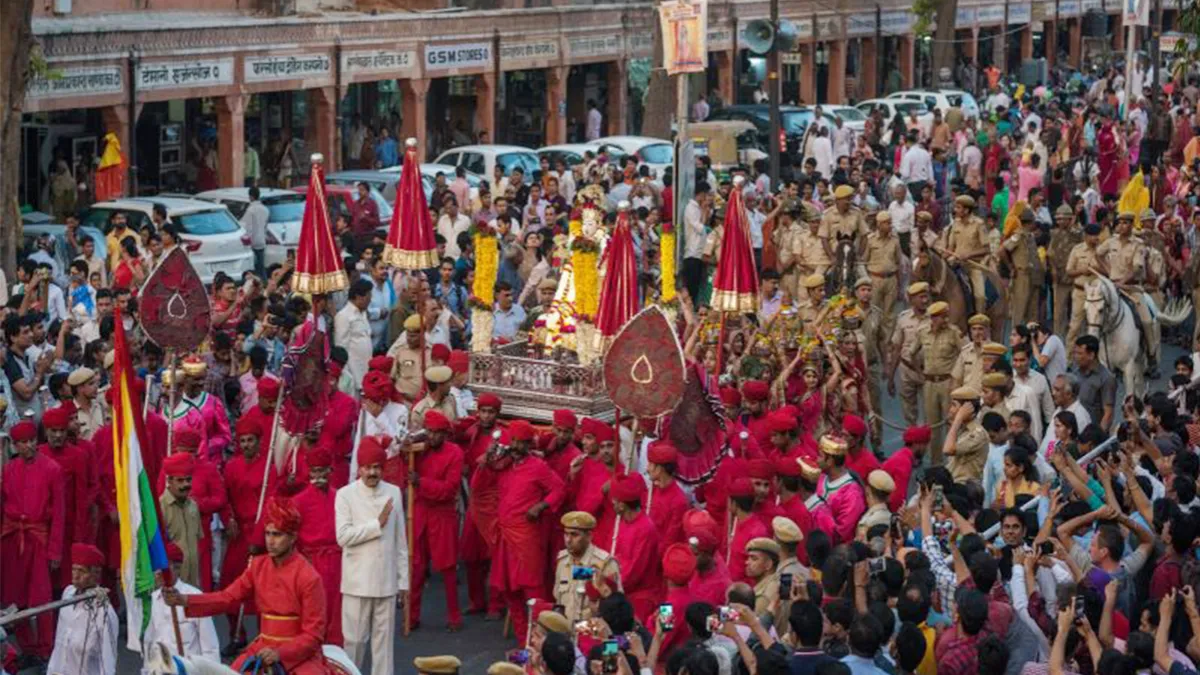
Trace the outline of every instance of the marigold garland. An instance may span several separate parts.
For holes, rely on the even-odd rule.
[[[676,297],[676,234],[664,227],[660,242],[660,276],[661,292],[660,301],[664,304],[672,303]]]
[[[474,232],[475,272],[472,290],[472,305],[491,312],[494,304],[494,288],[498,271],[499,256],[497,239],[491,232],[481,229]]]
[[[600,286],[598,268],[598,253],[591,250],[576,249],[572,254],[572,262],[576,294],[575,305],[577,310],[576,316],[585,321],[591,321],[598,312],[599,302],[599,290]]]

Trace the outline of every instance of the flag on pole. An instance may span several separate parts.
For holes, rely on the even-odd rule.
[[[165,548],[165,538],[161,529],[157,505],[142,458],[142,448],[146,446],[146,435],[139,409],[140,401],[133,388],[134,374],[120,312],[118,308],[114,312],[113,344],[114,348],[112,418],[115,478],[120,528],[120,576],[127,616],[127,648],[141,653],[141,639],[150,619],[151,594],[155,587],[155,573],[169,568]]]

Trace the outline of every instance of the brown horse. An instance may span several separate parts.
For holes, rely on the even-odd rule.
[[[959,327],[966,336],[968,332],[967,295],[970,291],[960,282],[943,256],[935,250],[925,247],[913,261],[912,282],[923,281],[929,283],[932,297],[948,302],[950,323]],[[1007,323],[1009,318],[1007,292],[1007,283],[993,270],[989,268],[983,270],[985,276],[991,283],[999,296],[984,312],[991,320],[991,335],[993,341],[1005,343]]]

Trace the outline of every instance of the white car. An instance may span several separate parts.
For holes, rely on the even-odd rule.
[[[537,150],[538,157],[549,159],[552,168],[557,160],[563,160],[569,169],[583,162],[585,153],[590,152],[597,155],[602,148],[602,144],[595,142],[560,144],[542,147]],[[617,146],[610,146],[609,151],[611,157],[618,158],[624,154]]]
[[[286,260],[287,252],[298,248],[305,206],[305,196],[290,190],[271,188],[260,188],[260,200],[268,210],[266,245],[264,256],[265,265],[281,264]],[[249,188],[224,188],[200,193],[196,195],[197,199],[225,205],[234,217],[240,220],[250,203]]]
[[[918,121],[922,127],[923,133],[927,135],[931,133],[933,117],[922,102],[902,99],[883,98],[885,99],[872,99],[861,102],[855,106],[867,117],[877,108],[882,110],[884,122],[884,132],[882,136],[882,142],[886,145],[890,143],[890,126],[898,111],[904,119],[906,123],[911,112],[916,111]]]
[[[836,105],[822,104],[821,107],[823,112],[842,119],[844,126],[852,130],[856,134],[860,134],[864,131],[867,115],[862,111],[855,107],[846,105]]]
[[[624,155],[632,155],[637,157],[639,163],[648,165],[656,177],[661,178],[665,169],[673,165],[673,144],[669,141],[657,138],[638,136],[607,136],[594,141],[601,146],[615,147]]]
[[[108,229],[108,217],[116,211],[125,214],[129,228],[139,232],[142,225],[151,221],[151,214],[156,203],[166,207],[169,220],[177,228],[180,240],[202,281],[207,284],[212,282],[217,273],[222,272],[238,280],[244,272],[253,270],[254,263],[249,236],[225,206],[198,199],[158,196],[150,197],[125,198],[93,204],[83,216],[82,223],[104,231]]]
[[[444,152],[436,158],[435,163],[452,167],[463,166],[467,171],[490,181],[493,176],[493,169],[498,164],[503,167],[506,176],[510,175],[513,168],[520,166],[524,173],[524,183],[530,183],[533,179],[533,172],[540,169],[539,157],[534,150],[523,146],[507,145],[467,145],[453,148]]]
[[[935,109],[941,111],[943,118],[951,108],[960,108],[964,116],[969,119],[978,119],[980,112],[978,101],[969,93],[961,90],[941,89],[930,89],[928,90],[907,90],[894,92],[888,95],[888,99],[901,99],[922,102],[931,113]]]
[[[419,164],[423,187],[427,202],[431,199],[436,182],[436,177],[438,173],[444,174],[447,186],[456,179],[456,167],[448,164],[430,163]],[[468,181],[470,198],[474,203],[478,198],[479,188],[483,178],[467,170],[464,178]],[[392,194],[391,198],[394,204],[396,184],[398,184],[400,174],[402,169],[402,165],[382,169],[379,173],[397,176],[396,181],[391,187]],[[384,190],[384,196],[388,198],[388,193]]]

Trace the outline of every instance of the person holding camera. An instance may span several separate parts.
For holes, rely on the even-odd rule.
[[[612,556],[592,543],[592,534],[596,526],[596,519],[589,513],[582,511],[573,511],[564,514],[560,520],[563,528],[565,547],[557,555],[553,588],[555,604],[563,606],[563,612],[572,621],[582,621],[590,618],[590,611],[585,596],[586,587],[597,573],[619,580],[619,565]]]
[[[777,570],[781,555],[781,547],[774,539],[765,537],[753,539],[746,544],[746,574],[753,583],[754,603],[754,614],[759,615],[769,613],[780,599],[780,584]]]

